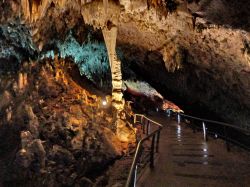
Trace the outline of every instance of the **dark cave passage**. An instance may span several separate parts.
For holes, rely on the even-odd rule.
[[[229,73],[221,72],[222,70],[215,68],[211,70],[201,67],[188,61],[188,52],[184,53],[185,57],[181,68],[172,73],[166,70],[161,54],[155,51],[144,51],[144,49],[140,49],[135,46],[129,46],[134,50],[129,51],[127,46],[121,45],[121,48],[125,55],[125,62],[130,69],[136,74],[138,79],[146,80],[148,82],[166,98],[174,102],[188,114],[213,120],[222,121],[237,125],[247,129],[249,121],[250,112],[247,98],[243,99],[240,94],[245,92],[242,87],[233,85],[233,86],[227,84],[221,74],[228,76],[228,79],[233,79],[229,76],[239,76],[237,72]]]

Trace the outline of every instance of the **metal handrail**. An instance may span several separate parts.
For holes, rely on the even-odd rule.
[[[141,114],[135,114],[134,117],[134,123],[139,122],[141,123],[143,129],[143,133],[145,133],[145,125],[146,127],[146,134],[147,136],[143,138],[138,142],[136,150],[130,170],[126,183],[125,187],[135,187],[136,185],[137,171],[137,167],[139,162],[140,154],[141,149],[144,142],[152,137],[152,141],[151,148],[150,152],[152,153],[150,156],[150,167],[153,168],[154,166],[154,152],[155,148],[157,153],[158,152],[159,140],[160,132],[163,126],[161,124],[154,121]],[[224,127],[224,134],[219,136],[223,138],[224,138],[226,142],[227,150],[230,151],[230,145],[228,141],[229,140],[231,141],[230,142],[240,146],[248,150],[250,150],[250,148],[240,143],[239,142],[228,137],[226,128],[231,128],[239,131],[243,133],[248,136],[250,135],[250,131],[247,130],[227,123],[217,121],[201,118],[172,111],[175,115],[176,113],[178,117],[178,123],[182,122],[181,121],[180,115],[186,119],[191,119],[199,121],[203,122],[202,123],[202,127],[204,135],[204,140],[206,141],[208,140],[207,135],[207,130],[205,122],[206,123],[217,124]],[[150,126],[148,126],[149,122],[159,127],[158,129],[150,133],[149,132]],[[157,135],[156,148],[155,147],[155,138]],[[137,117],[140,117],[140,121],[138,121],[137,122]],[[144,123],[146,119],[147,124],[144,124]],[[170,117],[170,112],[169,115]]]
[[[143,128],[143,132],[145,133],[145,125],[146,125],[146,134],[147,136],[143,138],[138,142],[135,154],[133,160],[128,177],[126,183],[125,187],[129,187],[136,186],[137,168],[139,159],[141,155],[140,154],[141,148],[142,150],[142,145],[145,141],[150,139],[152,136],[151,151],[150,149],[151,154],[150,157],[150,167],[153,168],[154,166],[154,155],[155,151],[158,152],[159,142],[160,135],[160,131],[161,131],[163,126],[161,124],[154,121],[141,114],[135,114],[134,117],[134,125],[136,122],[140,122]],[[154,125],[158,126],[158,129],[150,133],[150,129],[149,122],[150,122]],[[146,124],[143,123],[143,119],[147,121],[147,124]],[[140,117],[140,121],[137,121],[137,116]],[[155,139],[156,137],[156,141],[155,143]]]
[[[216,124],[228,127],[233,128],[240,131],[246,133],[244,134],[250,135],[250,131],[240,127],[238,127],[234,125],[228,123],[216,121],[202,118],[196,117],[190,115],[182,114],[184,113],[179,113],[181,116],[186,117],[191,119],[195,119],[196,120],[205,122],[209,123]]]
[[[216,124],[222,126],[223,126],[223,130],[224,132],[222,136],[220,133],[220,137],[224,139],[225,139],[228,152],[229,150],[230,152],[230,146],[229,141],[241,147],[247,149],[245,150],[250,150],[250,147],[247,146],[234,139],[230,138],[228,135],[228,128],[233,128],[231,129],[237,130],[247,136],[249,136],[250,135],[250,131],[246,129],[239,127],[238,127],[234,125],[222,122],[211,120],[206,119],[180,113],[172,111],[173,113],[177,114],[178,118],[178,122],[179,124],[181,120],[180,116],[182,116],[186,119],[191,119],[196,120],[202,122],[202,128],[204,136],[204,140],[206,141],[208,140],[207,136],[207,132],[210,133],[218,133],[216,132],[207,131],[207,127],[206,129],[207,123],[212,124]]]

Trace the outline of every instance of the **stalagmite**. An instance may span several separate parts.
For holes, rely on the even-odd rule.
[[[121,62],[118,58],[116,52],[116,42],[118,30],[118,22],[120,15],[121,8],[111,1],[103,0],[102,4],[101,2],[93,2],[93,6],[87,5],[83,6],[81,12],[84,19],[85,23],[92,25],[95,28],[101,29],[104,39],[108,54],[109,62],[111,71],[112,81],[112,105],[115,110],[114,111],[113,116],[115,120],[114,126],[116,130],[116,135],[120,141],[135,143],[135,131],[132,127],[127,124],[126,120],[126,116],[124,112],[124,102],[122,90],[122,81]]]
[[[118,21],[120,14],[120,7],[112,1],[104,0],[101,2],[93,2],[91,5],[87,4],[82,7],[82,15],[84,19],[85,23],[92,25],[95,28],[101,29],[103,34],[108,54],[112,78],[112,103],[113,107],[117,110],[117,112],[124,110],[124,104],[122,90],[122,82],[121,63],[117,56],[115,48],[116,48],[117,30]]]
[[[107,49],[108,53],[109,60],[111,69],[112,81],[112,87],[113,85],[112,92],[112,105],[119,111],[123,110],[124,106],[123,96],[122,91],[122,80],[121,65],[121,61],[118,59],[115,48],[116,46],[117,31],[117,27],[114,26],[109,29],[107,25],[107,28],[104,28],[102,31]]]
[[[11,120],[12,116],[12,110],[11,106],[7,108],[6,111],[6,118],[8,122]]]

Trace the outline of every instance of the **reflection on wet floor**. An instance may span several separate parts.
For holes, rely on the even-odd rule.
[[[207,149],[199,148],[186,148],[184,149],[176,148],[171,149],[174,151],[207,151]]]
[[[208,165],[218,166],[222,166],[222,164],[218,162],[206,161],[187,161],[189,160],[180,161],[174,160],[173,162],[179,165],[186,166],[186,164],[191,164],[202,165],[206,165],[210,164]]]
[[[184,145],[197,146],[206,145],[204,144],[190,143],[178,143],[180,144],[173,143],[175,144],[171,144],[169,145],[179,146]]]
[[[156,162],[154,170],[148,170],[148,175],[142,176],[138,184],[139,187],[198,187],[202,186],[211,187],[245,187],[250,186],[250,154],[246,154],[245,150],[227,152],[224,142],[220,139],[209,139],[206,143],[202,132],[193,133],[193,131],[184,124],[179,124],[173,121],[162,130],[160,145],[160,153]],[[162,118],[159,122],[163,124]]]
[[[197,175],[191,174],[179,173],[175,173],[176,176],[186,177],[193,178],[209,179],[216,180],[235,180],[235,179],[230,177],[230,178],[227,176],[220,176],[204,175]]]
[[[181,125],[178,124],[177,127],[177,136],[181,136]]]
[[[173,154],[173,156],[179,156],[192,157],[206,157],[204,158],[209,157],[214,157],[214,155],[202,154]]]

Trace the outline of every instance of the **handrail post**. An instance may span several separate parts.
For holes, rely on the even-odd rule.
[[[147,136],[143,138],[138,142],[134,158],[133,157],[133,161],[126,183],[125,187],[136,187],[138,171],[141,165],[141,159],[144,159],[141,154],[143,154],[142,151],[143,146],[142,148],[143,143],[147,143],[145,144],[148,145],[147,141],[151,141],[151,146],[149,145],[150,146],[149,159],[146,160],[152,170],[154,167],[154,159],[155,155],[154,154],[159,151],[160,131],[162,130],[163,126],[163,125],[156,122],[140,114],[136,116],[136,121],[141,122],[142,128],[143,128],[143,132],[147,134]],[[153,125],[157,125],[159,129],[154,129]],[[148,159],[148,155],[146,155],[147,157]],[[142,165],[144,164],[143,162]]]
[[[159,144],[160,136],[160,132],[159,130],[157,134],[156,145],[156,153],[160,152],[159,151]]]
[[[203,130],[204,137],[204,141],[207,141],[207,137],[206,128],[205,122],[202,122]]]
[[[151,123],[152,122],[148,121],[148,134],[150,134],[151,130]]]
[[[136,119],[137,115],[135,113],[134,118],[134,124],[135,124],[137,120]]]
[[[144,123],[140,125],[142,125],[143,134],[145,134],[145,124]]]
[[[196,133],[196,127],[194,123],[194,120],[191,119],[191,124],[193,129],[193,133]]]
[[[227,133],[226,126],[224,126],[224,130],[225,140],[227,151],[230,152],[230,144],[227,139],[228,134]]]
[[[155,140],[155,133],[152,138],[151,146],[150,159],[150,167],[151,169],[154,168],[154,154]]]
[[[145,125],[144,121],[145,121],[143,116],[141,116],[141,123],[143,134],[145,134]]]
[[[146,135],[149,135],[149,120],[147,120],[146,133]]]
[[[168,116],[169,118],[171,115],[171,111],[169,109],[167,110]]]

